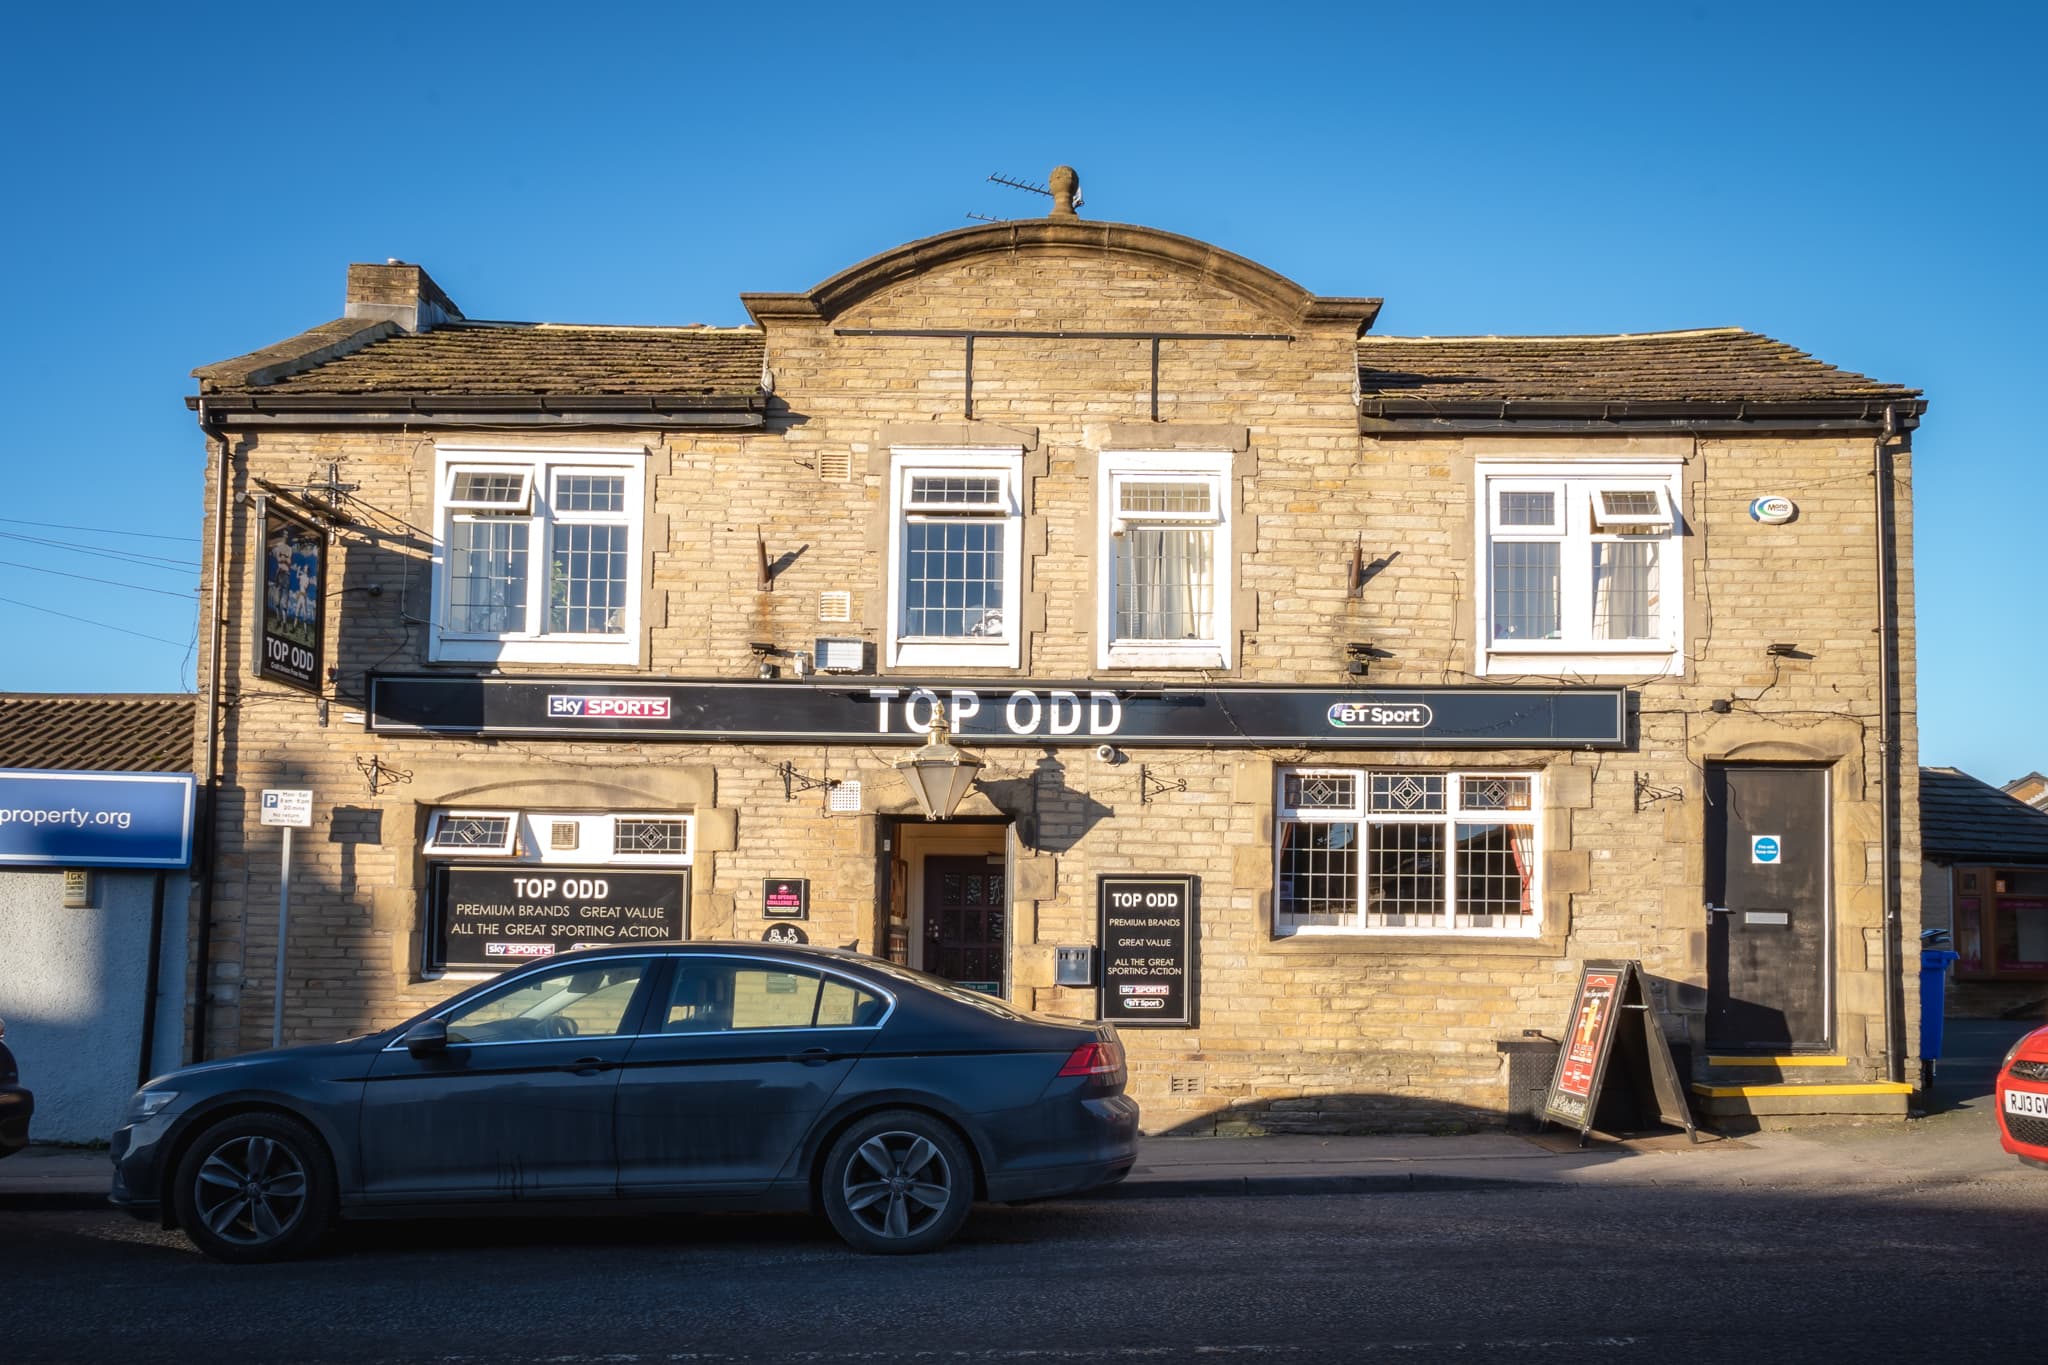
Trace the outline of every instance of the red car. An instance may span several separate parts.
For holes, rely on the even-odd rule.
[[[2023,1036],[2006,1055],[1995,1084],[2002,1146],[2028,1164],[2048,1168],[2048,1026]]]

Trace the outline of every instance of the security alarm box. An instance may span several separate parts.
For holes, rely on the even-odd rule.
[[[861,639],[820,637],[815,639],[813,657],[817,671],[829,673],[843,672],[852,673],[863,673],[872,671],[867,662],[867,642]]]
[[[1085,987],[1093,984],[1093,966],[1094,948],[1089,945],[1062,945],[1056,947],[1056,985],[1061,986]]]

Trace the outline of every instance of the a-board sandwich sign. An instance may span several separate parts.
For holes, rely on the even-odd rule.
[[[1682,1084],[1638,961],[1584,962],[1553,1077],[1545,1098],[1543,1118],[1579,1130],[1582,1144],[1600,1116],[1603,1092],[1617,1076],[1622,1088],[1614,1093],[1631,1102],[1635,1118],[1684,1128],[1696,1142],[1697,1136]],[[1625,1111],[1617,1100],[1615,1111]]]
[[[1191,876],[1123,877],[1104,875],[1097,880],[1100,957],[1099,1017],[1122,1027],[1192,1027],[1196,1025],[1198,984],[1195,946],[1198,941],[1199,879]]]

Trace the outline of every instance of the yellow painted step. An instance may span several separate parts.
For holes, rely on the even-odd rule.
[[[1728,1068],[1769,1067],[1781,1069],[1792,1068],[1846,1067],[1848,1059],[1841,1055],[1754,1056],[1753,1055],[1710,1056],[1706,1059],[1710,1066]]]
[[[1911,1095],[1914,1087],[1903,1082],[1881,1082],[1834,1084],[1799,1084],[1795,1083],[1725,1086],[1696,1082],[1691,1085],[1692,1092],[1710,1098],[1750,1098],[1782,1096]]]

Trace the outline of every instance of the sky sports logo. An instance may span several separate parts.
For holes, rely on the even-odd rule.
[[[555,951],[554,945],[545,943],[493,942],[485,944],[485,957],[525,958],[544,958],[553,956]]]
[[[598,695],[554,695],[547,696],[549,717],[666,720],[671,718],[670,698]]]

